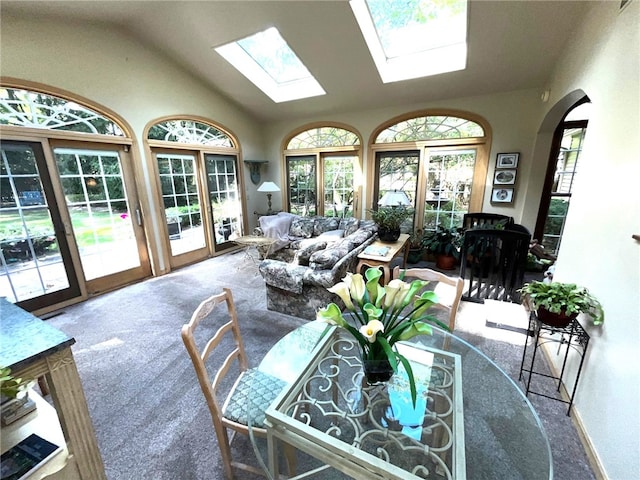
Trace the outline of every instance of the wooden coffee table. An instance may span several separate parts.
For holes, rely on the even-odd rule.
[[[382,267],[384,275],[383,280],[383,285],[387,284],[390,280],[391,275],[390,264],[393,259],[403,252],[403,262],[402,267],[406,268],[407,257],[409,250],[409,234],[401,234],[397,241],[393,242],[384,242],[377,240],[367,247],[358,256],[359,261],[356,269],[356,273],[360,273],[363,266],[373,268]],[[380,254],[368,252],[378,250]]]

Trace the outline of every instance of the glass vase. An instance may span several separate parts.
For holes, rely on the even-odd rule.
[[[384,357],[385,358],[376,358],[374,359],[362,358],[363,370],[367,383],[371,385],[388,381],[394,373],[388,358]]]

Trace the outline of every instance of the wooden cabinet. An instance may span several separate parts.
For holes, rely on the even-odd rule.
[[[65,449],[50,459],[35,478],[57,479],[106,480],[102,458],[98,448],[94,429],[90,418],[85,396],[71,349],[75,340],[52,326],[5,300],[0,298],[0,335],[2,339],[0,346],[0,365],[10,367],[14,376],[34,379],[44,375],[47,380],[54,408],[34,394],[38,408],[13,424],[2,428],[1,436],[2,440],[1,449],[3,453],[31,433],[37,433],[43,428],[47,433],[40,436],[53,435],[52,441]]]

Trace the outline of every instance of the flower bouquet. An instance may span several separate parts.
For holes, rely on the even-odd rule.
[[[433,316],[425,313],[431,306],[438,302],[437,295],[431,291],[425,291],[417,295],[429,282],[418,279],[408,283],[401,279],[393,279],[384,287],[379,284],[379,279],[382,274],[380,269],[368,268],[364,275],[348,273],[346,277],[328,290],[341,298],[346,305],[346,317],[336,303],[331,303],[317,312],[316,319],[346,329],[358,342],[361,348],[363,365],[367,376],[367,365],[383,363],[388,365],[388,377],[374,377],[372,382],[388,380],[394,372],[398,372],[398,362],[403,365],[408,377],[414,406],[416,401],[416,387],[411,366],[407,359],[398,352],[394,345],[398,341],[410,339],[418,335],[432,335],[431,322],[448,331],[448,327]]]

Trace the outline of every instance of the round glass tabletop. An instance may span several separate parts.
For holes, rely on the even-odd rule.
[[[416,478],[495,479],[500,478],[553,479],[551,450],[546,434],[534,409],[519,387],[493,362],[475,347],[458,337],[435,327],[431,336],[419,336],[399,347],[411,363],[418,392],[415,408],[411,403],[406,373],[399,371],[389,382],[369,386],[364,380],[358,346],[346,331],[317,322],[310,322],[287,334],[265,356],[257,369],[284,385],[283,391],[267,410],[265,424],[269,437],[267,443],[252,435],[254,450],[268,478],[275,478],[279,471],[286,473],[282,441],[297,449],[296,475],[318,467],[321,471],[312,477],[321,479],[356,478]],[[251,400],[249,409],[263,408]]]

